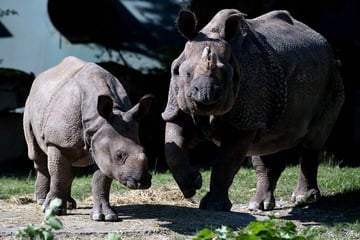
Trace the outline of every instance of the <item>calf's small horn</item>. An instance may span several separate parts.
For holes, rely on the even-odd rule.
[[[210,70],[216,67],[217,61],[217,57],[215,53],[211,51],[210,47],[206,46],[208,47],[205,47],[202,53],[201,59],[205,64],[207,70]]]

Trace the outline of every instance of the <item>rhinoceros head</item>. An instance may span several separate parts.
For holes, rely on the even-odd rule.
[[[98,101],[98,111],[101,116],[99,120],[101,122],[93,133],[90,142],[89,150],[93,158],[100,169],[104,174],[118,181],[131,189],[147,188],[151,186],[151,176],[148,171],[148,160],[141,145],[140,146],[138,135],[138,120],[149,111],[149,106],[153,97],[149,94],[140,99],[139,103],[126,112],[118,110],[113,110],[113,102],[110,96],[99,96]]]
[[[168,105],[176,103],[178,108],[189,114],[209,116],[210,115],[221,115],[227,113],[232,107],[238,91],[239,83],[239,67],[236,60],[232,54],[232,49],[229,40],[233,39],[239,30],[239,22],[243,15],[239,12],[234,10],[233,14],[226,14],[229,16],[215,16],[213,20],[199,32],[195,32],[197,19],[193,13],[185,10],[181,10],[177,20],[178,29],[182,35],[188,39],[184,49],[181,55],[173,61],[171,68],[171,75],[172,75],[169,98],[174,98],[173,100],[169,99],[167,108],[163,114],[164,119],[167,120],[167,116],[175,115],[166,111],[173,111],[176,107]]]

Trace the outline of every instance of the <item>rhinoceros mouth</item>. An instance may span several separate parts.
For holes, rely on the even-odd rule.
[[[135,179],[132,177],[128,177],[125,181],[121,182],[123,184],[130,189],[146,189],[150,187],[151,185],[151,175],[148,175],[139,180]]]
[[[191,101],[191,106],[190,108],[191,114],[201,115],[205,116],[214,115],[221,115],[226,113],[225,108],[224,110],[223,105],[220,101],[210,104],[205,104],[193,101]]]

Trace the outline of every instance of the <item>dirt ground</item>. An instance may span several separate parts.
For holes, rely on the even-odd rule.
[[[269,214],[279,218],[293,221],[299,228],[306,226],[332,225],[338,223],[353,222],[360,218],[360,209],[358,195],[355,194],[355,201],[342,200],[344,196],[323,200],[309,207],[294,207],[293,203],[278,199],[276,210],[269,212],[249,212],[246,205],[234,205],[231,212],[215,212],[198,209],[198,203],[184,199],[176,186],[165,186],[158,190],[130,191],[122,196],[111,195],[111,202],[120,216],[118,222],[96,222],[91,220],[89,216],[91,209],[91,198],[78,203],[78,209],[68,211],[68,215],[59,217],[64,225],[64,229],[56,231],[56,239],[106,239],[109,232],[118,233],[122,239],[147,239],[152,240],[165,239],[169,240],[176,239],[192,239],[198,231],[205,227],[215,227],[223,225],[234,227],[242,227],[248,225],[251,221],[267,219]],[[43,221],[43,214],[39,206],[29,196],[0,202],[0,239],[10,239],[12,233],[20,227],[30,223],[39,224]],[[349,239],[360,239],[360,233],[349,232]]]

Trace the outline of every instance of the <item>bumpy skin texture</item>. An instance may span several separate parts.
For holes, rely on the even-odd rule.
[[[343,83],[338,70],[338,64],[327,41],[318,33],[291,17],[287,11],[273,11],[253,19],[245,19],[244,14],[234,9],[225,9],[218,12],[208,24],[198,32],[196,28],[196,15],[186,10],[180,10],[177,22],[178,30],[188,40],[182,53],[172,62],[168,102],[162,116],[166,122],[165,151],[168,166],[185,197],[192,197],[201,186],[202,181],[199,172],[192,167],[189,160],[189,150],[201,141],[212,140],[218,149],[218,154],[212,164],[210,190],[200,203],[200,208],[229,211],[232,207],[228,195],[228,190],[245,156],[251,156],[257,175],[257,189],[249,204],[250,209],[272,210],[275,206],[274,191],[278,179],[286,164],[277,158],[285,150],[298,145],[302,147],[298,183],[292,197],[293,201],[312,201],[318,199],[320,194],[316,179],[319,159],[322,148],[336,120],[344,99]]]
[[[124,89],[117,79],[96,64],[85,62],[74,57],[68,57],[56,66],[42,73],[35,79],[25,105],[23,125],[27,144],[29,158],[34,161],[34,166],[37,172],[35,187],[35,196],[45,211],[49,206],[50,201],[55,198],[63,199],[63,206],[57,211],[59,215],[66,214],[67,207],[76,207],[76,201],[70,197],[72,182],[76,173],[76,168],[90,165],[96,163],[98,170],[94,173],[92,185],[93,200],[92,219],[112,221],[117,220],[117,215],[111,208],[109,202],[109,193],[112,180],[114,179],[132,189],[147,188],[151,186],[151,176],[148,172],[148,163],[143,147],[139,144],[137,120],[149,110],[152,96],[147,94],[133,108]]]

